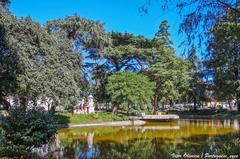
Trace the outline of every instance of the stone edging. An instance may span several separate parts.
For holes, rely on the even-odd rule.
[[[59,128],[67,128],[82,127],[100,126],[129,126],[134,125],[136,126],[143,125],[147,122],[139,120],[132,121],[128,120],[130,121],[117,121],[101,122],[90,122],[75,124],[61,124],[56,126]]]

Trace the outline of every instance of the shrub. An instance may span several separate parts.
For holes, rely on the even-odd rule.
[[[56,131],[56,128],[51,115],[40,108],[35,108],[27,110],[20,108],[15,108],[9,111],[9,115],[1,118],[1,127],[2,131],[0,141],[1,139],[0,148],[0,157],[13,157],[28,156],[31,152],[32,148],[40,147],[44,144],[48,143],[48,142],[54,135]]]

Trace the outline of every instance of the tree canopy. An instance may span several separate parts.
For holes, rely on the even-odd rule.
[[[109,93],[113,102],[119,105],[126,106],[128,107],[126,108],[130,108],[130,105],[137,105],[141,108],[143,108],[150,104],[151,98],[153,94],[154,84],[155,83],[150,82],[150,79],[143,75],[130,72],[119,72],[109,77],[108,83],[107,86],[108,93]]]
[[[65,39],[66,38],[72,41],[72,45],[75,50],[79,50],[83,49],[94,52],[98,50],[98,49],[102,49],[106,46],[110,44],[110,40],[106,33],[104,29],[104,25],[101,22],[88,19],[81,17],[77,15],[72,15],[74,16],[69,16],[64,19],[58,19],[50,21],[47,22],[45,26],[49,34],[52,34],[57,36],[61,39]]]
[[[217,97],[226,100],[236,100],[239,106],[240,96],[240,69],[239,65],[240,59],[240,37],[239,33],[240,29],[240,22],[235,20],[235,15],[231,12],[229,12],[220,20],[216,24],[211,31],[212,35],[211,39],[209,41],[208,45],[209,55],[207,59],[206,63],[210,72],[211,72],[213,76],[213,80],[215,88],[215,93]]]
[[[1,13],[0,18],[0,31],[1,35],[0,40],[0,63],[1,67],[0,72],[1,83],[0,92],[1,90],[0,101],[4,104],[4,98],[8,96],[13,96],[19,98],[21,102],[26,102],[30,100],[36,101],[38,99],[47,97],[63,105],[73,101],[81,94],[82,66],[82,59],[81,55],[73,50],[68,40],[64,39],[60,41],[53,36],[49,35],[45,29],[41,27],[41,25],[31,20],[31,18],[19,19],[9,13]]]

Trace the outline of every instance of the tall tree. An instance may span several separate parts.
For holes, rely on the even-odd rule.
[[[61,41],[65,39],[71,42],[71,45],[73,49],[81,54],[85,57],[83,62],[83,66],[82,70],[84,74],[84,86],[83,90],[85,95],[90,93],[89,90],[91,84],[90,82],[91,80],[89,77],[92,70],[93,64],[88,62],[87,63],[89,55],[93,55],[97,54],[102,51],[105,47],[110,45],[111,44],[111,40],[107,34],[104,29],[104,24],[98,21],[94,21],[86,18],[81,17],[77,15],[72,15],[74,16],[69,16],[64,19],[58,19],[50,21],[46,23],[45,27],[49,34],[53,35],[54,36]],[[91,61],[95,60],[93,57]]]
[[[146,72],[150,79],[156,83],[156,87],[152,101],[153,109],[153,113],[156,113],[158,111],[159,101],[162,105],[172,103],[179,98],[183,91],[186,86],[187,88],[188,80],[189,80],[188,63],[184,60],[176,56],[172,47],[169,38],[170,35],[168,31],[169,26],[167,21],[163,21],[159,26],[159,30],[156,34],[154,39],[152,41],[156,48],[152,55],[148,56],[148,60],[149,66]]]
[[[151,39],[148,39],[142,36],[136,36],[132,34],[127,33],[112,32],[108,34],[111,40],[111,45],[110,45],[99,52],[90,52],[90,56],[92,60],[91,64],[92,68],[92,78],[94,82],[94,90],[95,94],[100,98],[99,102],[109,102],[109,95],[106,94],[106,86],[108,82],[108,76],[120,71],[129,71],[138,72],[144,69],[146,64],[146,53],[151,46]]]
[[[239,110],[240,110],[240,68],[239,64],[240,60],[240,33],[239,35],[240,27],[240,23],[239,18],[236,19],[234,12],[229,12],[224,16],[223,16],[213,28],[211,31],[212,36],[209,42],[208,48],[209,52],[207,63],[208,68],[212,71],[213,75],[213,79],[215,86],[217,97],[221,97],[225,100],[235,100]]]
[[[162,105],[163,110],[164,109],[164,105],[167,104],[172,104],[182,96],[188,86],[188,80],[190,79],[189,75],[188,62],[168,52],[164,52],[159,58],[159,62],[158,62],[154,64],[150,67],[149,68],[147,73],[152,80],[152,81],[156,82],[156,89],[155,89],[152,103],[153,107],[153,113],[157,113],[159,106],[159,101]]]
[[[41,25],[33,21],[29,17],[24,19],[19,20],[14,16],[9,13],[1,13],[0,16],[0,67],[0,102],[6,106],[9,106],[9,102],[7,105],[6,97],[11,96],[18,98],[23,106],[26,106],[26,104],[29,100],[34,101],[45,98],[51,98],[56,103],[66,105],[76,101],[77,97],[79,97],[82,84],[82,69],[81,71],[82,63],[82,57],[71,48],[70,41],[57,39],[47,33],[45,29],[41,27]]]
[[[187,95],[188,100],[194,103],[194,110],[197,110],[197,105],[200,105],[202,101],[206,100],[206,83],[204,80],[204,74],[202,68],[203,70],[203,64],[197,56],[196,54],[196,50],[195,46],[192,46],[192,48],[189,53],[187,59],[188,60],[190,64],[190,68],[191,74],[190,73],[191,79],[189,82],[189,88],[186,95]]]

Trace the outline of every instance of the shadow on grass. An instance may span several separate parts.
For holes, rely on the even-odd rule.
[[[57,124],[69,124],[70,122],[70,118],[67,116],[63,114],[55,114],[54,116],[54,120],[56,123]]]

